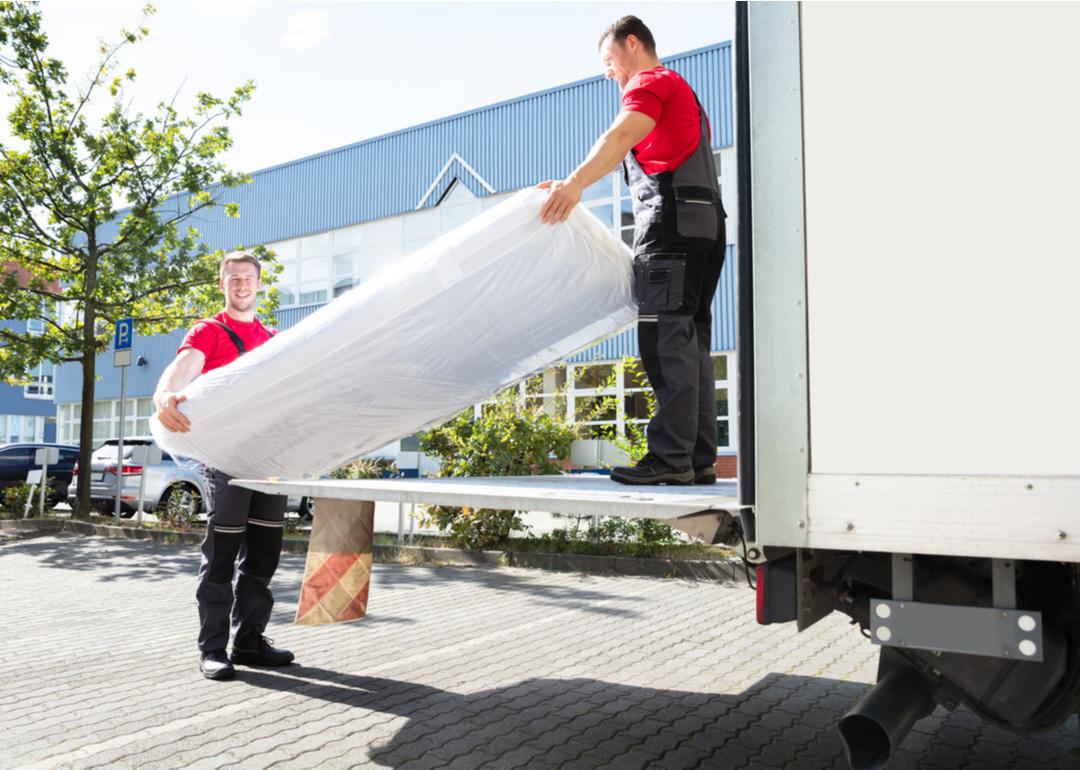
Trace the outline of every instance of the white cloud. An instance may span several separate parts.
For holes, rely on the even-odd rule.
[[[282,36],[282,40],[287,47],[299,51],[306,50],[331,37],[331,33],[328,22],[329,16],[328,11],[320,9],[294,12],[288,18],[285,31]]]

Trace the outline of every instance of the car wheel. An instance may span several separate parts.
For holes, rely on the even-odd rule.
[[[299,503],[297,512],[300,519],[309,521],[313,519],[315,508],[315,502],[314,498],[308,497],[302,497]]]
[[[164,519],[174,522],[193,521],[199,512],[201,503],[198,491],[191,484],[177,483],[167,489],[159,505],[159,511]]]

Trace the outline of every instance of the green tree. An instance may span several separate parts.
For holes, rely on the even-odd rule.
[[[228,170],[219,157],[233,145],[227,124],[251,97],[255,86],[249,81],[222,98],[199,92],[189,115],[180,115],[173,100],[160,102],[152,113],[132,112],[125,90],[137,78],[134,70],[119,71],[119,54],[148,35],[145,19],[155,11],[148,5],[138,28],[122,31],[114,44],[101,43],[97,68],[83,83],[71,83],[64,62],[50,56],[37,4],[0,2],[0,79],[15,104],[9,115],[8,139],[0,144],[0,319],[40,320],[41,334],[0,328],[0,377],[19,383],[42,362],[82,364],[80,468],[90,468],[96,354],[108,350],[113,321],[133,316],[138,334],[158,334],[181,327],[221,306],[216,284],[219,253],[210,253],[191,223],[193,215],[221,205],[228,216],[238,217],[238,205],[222,197],[249,178]],[[89,509],[89,473],[78,475],[78,511]],[[270,290],[263,309],[272,311],[277,292]]]

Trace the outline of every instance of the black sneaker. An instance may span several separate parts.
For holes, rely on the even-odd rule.
[[[679,485],[688,485],[694,481],[694,470],[689,466],[682,468],[674,468],[665,464],[650,452],[636,464],[630,467],[617,467],[612,469],[611,479],[619,483],[634,485],[658,485],[662,484]]]
[[[283,666],[292,663],[294,659],[294,655],[291,651],[274,648],[272,641],[259,634],[252,634],[244,639],[234,642],[229,660],[235,664],[251,666]]]
[[[235,677],[235,669],[226,654],[225,650],[214,650],[201,653],[199,669],[205,678],[213,680],[226,680]]]
[[[696,485],[710,485],[716,483],[717,478],[714,465],[694,469],[694,479],[693,483]]]

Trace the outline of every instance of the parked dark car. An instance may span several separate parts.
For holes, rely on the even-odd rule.
[[[55,465],[50,465],[47,471],[50,482],[48,501],[50,507],[66,499],[74,467],[78,458],[78,446],[42,442],[11,444],[0,447],[0,488],[7,489],[25,484],[28,472],[41,467],[34,462],[36,449],[55,447],[59,449],[59,462]]]

